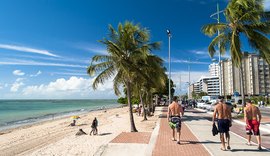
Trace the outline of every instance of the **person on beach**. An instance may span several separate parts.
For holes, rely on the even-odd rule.
[[[219,97],[218,102],[215,107],[213,115],[213,124],[214,124],[217,117],[218,129],[220,134],[221,146],[222,144],[221,150],[225,151],[226,150],[225,145],[225,138],[226,136],[227,145],[227,149],[229,150],[231,149],[230,144],[230,140],[229,127],[231,127],[231,108],[227,105],[226,105],[221,97]],[[224,135],[225,133],[225,137]]]
[[[178,104],[177,99],[177,97],[175,96],[173,97],[173,101],[168,107],[167,117],[169,124],[170,128],[171,126],[172,132],[172,140],[175,141],[176,141],[175,136],[175,128],[177,132],[178,133],[178,137],[177,144],[180,144],[181,128],[181,116],[185,115],[184,114],[184,112],[180,104]]]
[[[252,103],[250,99],[247,99],[246,102],[246,106],[244,110],[244,117],[246,124],[246,128],[248,143],[246,144],[250,146],[252,144],[250,143],[251,139],[252,132],[253,130],[253,134],[256,136],[258,144],[258,150],[261,150],[261,138],[259,128],[262,116],[261,115],[259,108],[254,105],[252,105]]]
[[[74,135],[78,136],[83,135],[87,135],[82,129],[78,129],[80,130]]]
[[[91,130],[90,134],[91,136],[93,131],[93,135],[97,135],[98,133],[98,128],[97,130],[98,123],[98,119],[97,121],[96,116],[92,122],[92,125],[91,126],[92,130]]]

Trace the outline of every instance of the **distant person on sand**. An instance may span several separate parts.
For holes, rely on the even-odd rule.
[[[247,145],[251,145],[250,141],[251,139],[252,131],[254,132],[252,133],[256,136],[258,144],[258,150],[262,150],[261,145],[261,138],[259,128],[261,120],[261,114],[259,108],[254,105],[252,105],[252,103],[250,99],[247,99],[246,102],[246,106],[244,110],[244,116],[246,124],[246,129],[248,141]]]
[[[142,105],[139,105],[138,110],[138,114],[140,117],[142,110]]]
[[[168,111],[167,116],[169,124],[169,125],[172,129],[172,140],[175,141],[176,141],[175,136],[175,128],[177,131],[178,135],[177,144],[180,144],[181,127],[181,116],[185,115],[184,114],[184,112],[181,106],[182,105],[179,105],[177,101],[177,97],[175,97],[177,96],[173,97],[173,101],[168,107]]]
[[[77,136],[83,135],[87,135],[82,129],[78,129],[80,130],[74,135],[79,135]]]
[[[98,119],[97,121],[96,116],[93,121],[91,127],[92,129],[90,133],[91,136],[93,131],[93,135],[97,135],[98,133],[98,128],[97,130],[98,123]]]
[[[230,140],[229,127],[231,127],[231,108],[227,105],[225,104],[223,99],[220,97],[219,96],[218,102],[215,107],[215,109],[213,115],[213,124],[215,121],[217,117],[218,127],[218,131],[219,129],[221,143],[222,145],[221,150],[225,151],[226,150],[225,145],[225,138],[223,138],[226,136],[227,145],[227,149],[229,150],[231,149],[230,144]],[[224,135],[225,133],[225,136]]]

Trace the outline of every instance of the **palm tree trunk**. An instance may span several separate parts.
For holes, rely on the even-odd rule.
[[[140,98],[143,108],[143,114],[144,118],[143,121],[147,120],[146,113],[145,105],[143,101],[142,94],[140,91]]]
[[[126,82],[127,96],[128,103],[129,109],[130,120],[131,128],[131,132],[138,132],[136,128],[134,120],[132,107],[131,100],[131,95],[130,86],[130,82]]]

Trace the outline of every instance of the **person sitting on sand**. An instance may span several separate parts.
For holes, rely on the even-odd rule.
[[[82,129],[78,129],[80,130],[74,135],[78,136],[83,135],[87,135]]]
[[[72,123],[68,126],[75,126],[76,125],[76,121],[74,120],[73,119],[73,123]]]
[[[98,123],[98,119],[97,121],[96,116],[93,121],[91,126],[92,130],[91,129],[90,136],[92,133],[92,131],[94,135],[97,135],[98,133],[98,128],[97,130]]]

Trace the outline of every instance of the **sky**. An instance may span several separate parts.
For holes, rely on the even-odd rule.
[[[212,39],[202,34],[201,27],[206,24],[218,22],[209,16],[215,12],[218,2],[222,11],[226,6],[229,0],[117,0],[23,0],[1,0],[0,11],[0,99],[102,99],[118,98],[114,95],[112,81],[108,80],[104,85],[100,85],[97,90],[92,90],[92,83],[95,78],[86,74],[86,69],[94,55],[106,54],[106,47],[97,41],[107,37],[109,24],[116,28],[119,22],[131,21],[135,24],[140,23],[141,26],[150,30],[152,42],[160,41],[162,44],[161,49],[151,52],[164,60],[164,65],[168,68],[168,37],[166,33],[166,29],[170,29],[172,35],[171,42],[171,71],[172,79],[176,85],[176,94],[184,94],[187,90],[187,82],[189,81],[188,70],[188,66],[190,66],[190,78],[191,82],[197,81],[200,77],[209,75],[208,71],[208,67],[212,60],[208,54],[207,47]],[[270,9],[270,0],[265,0],[265,9]]]

